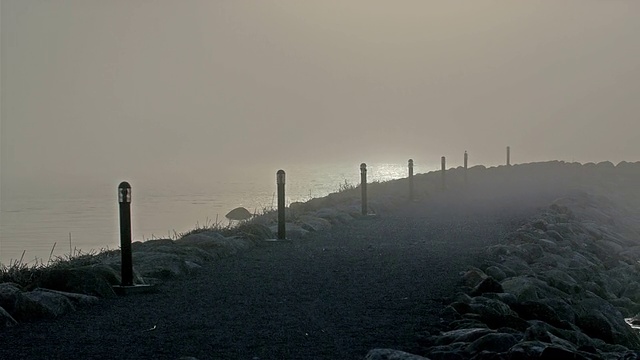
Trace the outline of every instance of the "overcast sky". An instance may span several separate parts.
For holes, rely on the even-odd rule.
[[[405,162],[410,156],[418,163],[437,163],[442,155],[460,160],[467,149],[473,162],[492,164],[504,162],[504,147],[511,145],[514,163],[556,159],[571,161],[640,161],[640,0],[444,1],[378,1],[372,0],[298,1],[127,1],[51,1],[1,0],[1,180],[4,193],[11,186],[95,178],[121,179],[139,176],[188,177],[212,177],[236,165],[281,167],[298,162]]]

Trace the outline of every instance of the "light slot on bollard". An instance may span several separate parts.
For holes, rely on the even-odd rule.
[[[278,224],[278,239],[283,241],[286,237],[285,200],[285,179],[286,175],[284,170],[279,170],[276,177],[277,187]]]
[[[120,295],[125,295],[133,293],[138,293],[147,292],[154,287],[147,284],[140,284],[134,285],[133,280],[132,246],[131,215],[131,187],[129,183],[125,181],[119,184],[118,189],[119,216],[120,220],[120,236],[121,258],[121,286],[113,286],[114,292]]]

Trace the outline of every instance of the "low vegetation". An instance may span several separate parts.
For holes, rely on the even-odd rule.
[[[85,252],[75,248],[72,253],[61,256],[50,256],[46,262],[41,259],[37,259],[31,264],[24,262],[24,253],[20,259],[11,261],[8,265],[0,264],[0,283],[7,282],[14,283],[25,289],[34,283],[45,274],[53,270],[73,268],[96,264],[102,262],[105,257],[119,256],[120,250],[110,249],[93,250]],[[55,247],[55,243],[51,253],[52,254]]]
[[[103,249],[84,252],[78,249],[74,249],[62,256],[52,256],[56,245],[54,243],[48,260],[38,259],[32,262],[25,261],[24,255],[18,260],[12,260],[8,265],[0,264],[0,283],[7,282],[14,283],[23,288],[28,288],[48,272],[55,270],[82,267],[102,263],[106,257],[120,256],[120,249]],[[265,226],[271,225],[277,221],[277,210],[272,203],[271,207],[266,207],[255,211],[251,219],[240,221],[226,221],[218,219],[208,219],[203,223],[197,223],[193,229],[185,232],[174,232],[169,237],[174,241],[190,235],[206,232],[216,232],[225,237],[237,236],[249,239],[269,238],[272,234],[265,234]],[[344,197],[350,198],[358,196],[356,190],[360,187],[346,180],[339,184],[335,192],[327,197],[334,202],[338,202]],[[295,221],[300,211],[294,209],[294,205],[286,208],[288,221]],[[310,199],[307,203],[313,203],[319,199]]]

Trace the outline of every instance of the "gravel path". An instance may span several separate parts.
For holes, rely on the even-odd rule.
[[[203,359],[363,359],[368,350],[377,347],[389,347],[411,352],[417,350],[416,335],[438,322],[436,314],[442,308],[441,299],[455,292],[460,272],[479,260],[478,250],[498,240],[518,226],[535,211],[535,203],[527,207],[488,203],[442,205],[436,198],[427,207],[419,203],[398,211],[337,226],[330,231],[287,243],[267,243],[241,255],[220,260],[197,276],[163,283],[157,293],[105,300],[95,307],[79,311],[57,320],[27,323],[0,333],[0,359],[177,359],[184,355]]]

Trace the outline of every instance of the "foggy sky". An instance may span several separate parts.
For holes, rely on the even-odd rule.
[[[571,161],[640,160],[640,4],[637,0],[493,1],[144,1],[49,1],[1,0],[1,87],[0,170],[3,194],[12,186],[100,179],[112,181],[142,177],[182,178],[215,177],[235,166],[270,166],[277,168],[299,162],[404,162],[411,157],[418,163],[436,163],[445,154],[459,164],[464,150],[469,150],[471,163],[502,164],[506,145],[511,145],[513,163],[557,159]]]

